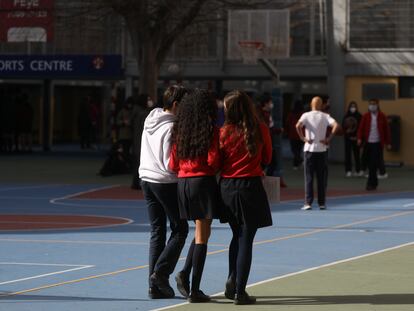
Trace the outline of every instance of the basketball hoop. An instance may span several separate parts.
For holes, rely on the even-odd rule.
[[[261,56],[265,47],[264,43],[260,41],[239,41],[238,43],[241,54],[243,61],[244,64],[255,64],[257,63],[257,59]]]

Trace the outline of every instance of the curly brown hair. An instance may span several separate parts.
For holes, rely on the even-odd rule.
[[[250,97],[245,92],[238,90],[233,90],[226,95],[224,99],[225,111],[224,133],[220,143],[227,141],[226,138],[231,136],[235,137],[243,135],[246,146],[250,156],[256,155],[258,151],[258,145],[263,142],[259,125],[260,122],[256,113],[255,107]],[[225,125],[235,125],[237,133],[231,133]]]
[[[210,147],[214,131],[214,126],[216,122],[217,114],[217,107],[215,99],[209,91],[200,89],[189,90],[184,96],[180,103],[176,121],[173,128],[173,141],[177,147],[177,157],[181,159],[190,159],[206,155]]]

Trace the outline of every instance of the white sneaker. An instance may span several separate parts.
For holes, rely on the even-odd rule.
[[[354,176],[359,177],[360,177],[364,176],[364,172],[362,171],[358,171],[360,172],[356,172],[355,171]]]
[[[347,171],[346,173],[346,177],[352,177],[352,172],[351,171]]]
[[[311,205],[307,204],[306,204],[300,209],[303,210],[311,210],[312,209]]]
[[[388,178],[388,174],[386,173],[382,175],[380,174],[377,175],[378,179],[387,179]]]
[[[319,208],[321,210],[326,210],[326,206],[324,205],[320,205]]]

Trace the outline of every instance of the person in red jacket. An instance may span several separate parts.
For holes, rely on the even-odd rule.
[[[357,142],[359,146],[365,144],[369,173],[366,189],[368,191],[377,189],[378,184],[377,171],[383,158],[383,149],[385,145],[390,150],[390,131],[386,116],[379,108],[379,99],[371,99],[369,101],[368,112],[364,114],[358,128],[358,140]]]
[[[247,94],[241,91],[235,90],[225,96],[224,100],[225,116],[225,122],[220,131],[220,148],[222,160],[220,184],[220,189],[225,218],[229,222],[233,235],[229,249],[229,272],[225,292],[225,296],[230,299],[234,299],[234,304],[253,304],[256,299],[248,295],[245,290],[251,265],[253,241],[258,228],[272,225],[272,219],[269,205],[262,181],[263,172],[262,165],[268,165],[272,158],[272,144],[269,129],[264,122],[260,122],[255,112],[254,106]]]
[[[211,230],[212,219],[219,218],[218,207],[219,192],[216,177],[220,165],[219,142],[219,130],[216,126],[217,108],[215,98],[206,90],[194,89],[183,97],[178,110],[177,121],[173,128],[173,144],[169,167],[178,174],[178,204],[181,218],[195,221],[195,239],[190,247],[184,269],[177,274],[176,278],[178,290],[192,303],[206,302],[211,298],[200,290],[200,284],[207,252],[207,245]],[[192,269],[191,292],[189,282],[189,273]]]

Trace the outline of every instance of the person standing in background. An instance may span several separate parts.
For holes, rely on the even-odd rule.
[[[303,161],[302,157],[303,151],[303,142],[300,138],[296,130],[296,125],[298,121],[303,113],[303,104],[301,100],[296,100],[291,111],[289,113],[286,122],[286,130],[290,145],[293,156],[293,170],[297,170],[300,165],[301,165]]]
[[[355,167],[355,176],[362,176],[363,172],[361,168],[360,149],[357,143],[357,134],[359,125],[362,117],[358,110],[357,102],[351,101],[348,106],[347,112],[343,119],[342,124],[344,134],[345,156],[345,169],[346,177],[352,177],[352,156],[354,157]]]
[[[262,121],[268,126],[272,140],[272,146],[274,147],[278,135],[281,135],[285,129],[276,127],[272,116],[272,112],[274,105],[272,101],[272,97],[269,94],[265,93],[260,97],[259,103],[258,118]],[[277,171],[278,163],[277,152],[281,152],[281,150],[273,150],[272,154],[272,158],[270,164],[266,168],[266,175],[271,176],[277,176]],[[280,187],[287,187],[282,176],[278,176],[280,179]]]
[[[131,157],[132,131],[132,122],[131,118],[132,112],[132,98],[128,98],[124,103],[121,109],[117,115],[116,122],[118,129],[118,141],[122,146],[123,151],[125,158],[130,159]]]
[[[314,97],[311,102],[311,111],[303,114],[296,125],[296,128],[299,136],[304,143],[304,159],[305,163],[304,167],[305,173],[305,203],[301,210],[311,210],[314,197],[313,192],[313,178],[316,173],[318,196],[318,205],[321,210],[327,209],[326,208],[327,169],[328,171],[327,154],[327,147],[339,128],[338,123],[328,114],[322,111],[323,103],[321,97]],[[329,136],[326,135],[327,131],[331,127],[332,129]],[[305,135],[303,133],[304,129]]]
[[[380,111],[378,99],[370,99],[368,107],[368,112],[363,115],[357,133],[358,141],[357,139],[358,147],[365,143],[366,153],[366,159],[368,164],[369,174],[366,189],[367,191],[376,190],[378,183],[377,171],[384,160],[383,150],[385,146],[389,149],[391,149],[390,142],[390,131],[386,116],[382,111]]]

